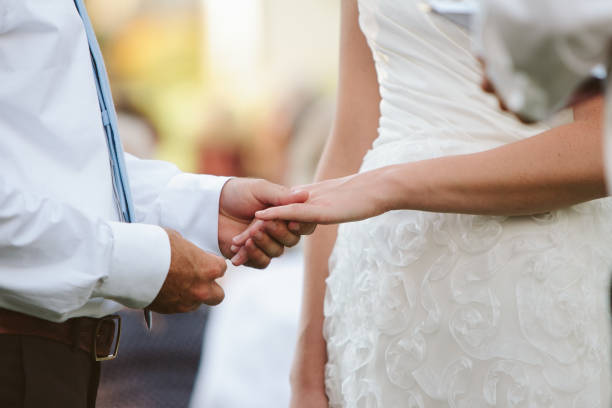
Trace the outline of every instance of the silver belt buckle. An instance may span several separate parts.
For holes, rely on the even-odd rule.
[[[93,356],[96,362],[113,360],[117,357],[118,351],[121,332],[121,317],[118,315],[112,315],[101,318],[97,323],[94,334],[92,351],[93,349]],[[101,334],[100,330],[105,322],[111,321],[116,331],[113,333],[114,347],[112,347],[112,353],[108,355],[104,356],[99,356],[97,351],[98,339]]]

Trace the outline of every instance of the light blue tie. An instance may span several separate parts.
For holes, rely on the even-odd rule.
[[[101,112],[102,121],[106,135],[112,173],[115,200],[119,210],[121,221],[130,222],[134,221],[132,199],[124,159],[124,154],[117,127],[117,118],[114,106],[109,82],[104,63],[102,54],[84,4],[82,0],[74,0],[77,9],[83,21],[89,45],[93,69]],[[152,324],[151,312],[146,308],[145,313],[145,319],[149,329]]]

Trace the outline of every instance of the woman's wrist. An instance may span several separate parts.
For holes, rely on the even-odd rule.
[[[321,366],[310,364],[307,362],[294,362],[290,374],[290,385],[292,389],[306,389],[319,390],[325,388],[325,365]]]
[[[384,212],[411,208],[411,198],[414,198],[416,194],[414,190],[417,186],[412,167],[412,163],[387,166],[376,170],[378,173],[375,178],[377,183],[374,189],[373,199],[382,210]]]
[[[302,336],[298,340],[290,373],[290,383],[292,389],[320,389],[324,387],[326,356],[325,342],[314,333],[308,333]]]

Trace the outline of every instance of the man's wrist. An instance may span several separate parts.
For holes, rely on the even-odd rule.
[[[230,254],[230,242],[224,242],[223,232],[231,218],[224,210],[223,207],[227,199],[227,196],[223,194],[226,193],[231,183],[235,182],[236,178],[232,177],[226,180],[221,189],[219,196],[217,222],[217,243],[219,250],[220,255],[225,257],[229,257],[228,254]]]
[[[110,256],[110,265],[108,274],[94,292],[93,296],[111,299],[131,308],[142,308],[151,303],[156,296],[164,282],[169,271],[171,256],[169,239],[165,230],[158,226],[134,223],[108,222],[113,238],[112,250]]]
[[[220,249],[218,243],[218,225],[219,209],[222,190],[230,178],[207,175],[200,175],[184,173],[174,177],[164,192],[164,199],[162,203],[162,217],[160,221],[160,225],[174,229],[187,239],[205,251],[216,254],[220,254]],[[179,207],[175,203],[180,203]]]
[[[226,215],[224,210],[223,209],[224,205],[227,200],[227,192],[230,187],[231,184],[236,182],[237,178],[233,177],[228,177],[223,184],[219,193],[218,211],[220,215]]]

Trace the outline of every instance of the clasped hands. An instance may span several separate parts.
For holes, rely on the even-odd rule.
[[[385,168],[368,172],[291,189],[262,180],[237,178],[228,181],[222,190],[219,207],[218,235],[220,252],[235,265],[245,265],[257,268],[266,268],[272,258],[280,256],[286,247],[294,246],[299,242],[300,236],[312,233],[317,224],[332,224],[369,218],[389,210],[389,195],[383,189],[388,183],[381,182],[386,175]],[[226,270],[225,258],[205,252],[184,238],[177,231],[167,230],[171,246],[171,265],[166,279],[158,295],[149,308],[160,313],[180,313],[195,310],[202,304],[215,305],[224,300],[224,291],[215,281],[223,276]]]
[[[306,223],[286,222],[277,220],[259,221],[255,219],[255,213],[272,206],[279,206],[303,202],[307,200],[309,194],[305,191],[296,191],[262,180],[255,179],[235,178],[228,181],[223,188],[220,198],[218,224],[218,244],[223,257],[230,259],[234,265],[245,265],[257,268],[266,268],[272,258],[280,256],[286,247],[295,246],[299,241],[301,235],[310,234],[315,230],[315,223]],[[183,313],[197,309],[201,304],[216,305],[224,299],[224,291],[216,281],[224,275],[227,266],[224,258],[204,251],[187,240],[174,230],[167,229],[171,250],[171,261],[169,271],[160,291],[154,301],[149,305],[150,309],[159,313]],[[249,230],[249,236],[243,240],[233,240],[237,235]]]

